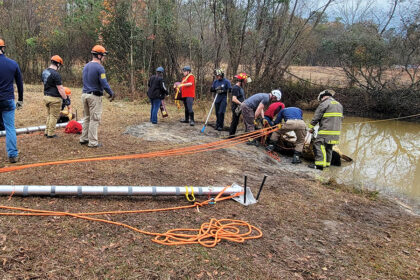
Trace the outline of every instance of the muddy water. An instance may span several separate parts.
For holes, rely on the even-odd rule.
[[[353,163],[331,168],[330,172],[336,177],[339,182],[354,184],[363,188],[379,191],[400,198],[418,211],[420,208],[420,124],[401,121],[368,122],[374,120],[363,118],[349,117],[345,117],[339,147],[343,153],[354,159]],[[313,115],[309,112],[305,114],[305,119],[309,121]]]

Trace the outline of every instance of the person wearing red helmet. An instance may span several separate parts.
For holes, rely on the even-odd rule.
[[[58,71],[63,64],[63,59],[57,55],[53,55],[50,60],[50,66],[42,72],[41,79],[44,85],[44,101],[47,111],[47,116],[45,133],[44,135],[48,138],[53,138],[57,137],[55,132],[57,120],[59,119],[62,102],[67,99],[67,95],[65,94],[65,90],[62,84],[61,76]]]
[[[84,110],[83,117],[83,127],[82,134],[79,140],[80,144],[93,148],[102,146],[102,144],[98,142],[98,129],[102,113],[102,98],[104,90],[109,94],[109,101],[113,101],[115,94],[111,89],[107,81],[104,67],[102,65],[104,59],[107,54],[107,52],[103,46],[99,45],[95,45],[91,50],[92,60],[83,67],[83,87],[82,102]]]
[[[233,86],[232,91],[232,102],[231,106],[232,112],[232,119],[229,131],[229,135],[231,136],[235,135],[238,123],[240,118],[241,112],[240,106],[245,99],[245,93],[243,88],[245,84],[246,84],[249,78],[249,76],[245,73],[240,73],[234,76],[236,79],[236,84]]]
[[[20,109],[23,105],[23,84],[21,72],[18,64],[14,60],[7,58],[4,54],[5,48],[6,46],[4,41],[0,38],[0,114],[2,117],[6,133],[6,148],[10,163],[16,163],[18,160],[18,154],[16,133],[15,124],[15,109]],[[14,88],[13,83],[16,82],[18,93],[18,100],[15,104]]]

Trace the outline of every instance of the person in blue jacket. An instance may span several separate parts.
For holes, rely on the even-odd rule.
[[[15,109],[20,109],[23,105],[23,82],[21,72],[18,64],[13,60],[8,58],[4,55],[6,46],[4,40],[0,39],[0,113],[2,117],[6,133],[6,149],[10,163],[16,163],[18,160],[18,156],[17,141],[15,125]],[[18,100],[15,105],[14,87],[12,83],[16,82],[18,93]]]
[[[227,95],[232,89],[230,81],[224,78],[224,74],[223,70],[219,68],[214,71],[215,79],[210,90],[212,93],[216,93],[217,97],[215,101],[215,112],[217,120],[216,121],[216,125],[215,129],[222,132],[224,125],[224,116],[226,111],[227,103]]]

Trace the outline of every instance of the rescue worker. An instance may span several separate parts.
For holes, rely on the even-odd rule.
[[[274,120],[274,125],[280,124],[284,120],[280,130],[274,132],[271,138],[276,144],[278,140],[285,132],[294,131],[296,135],[296,139],[294,153],[292,163],[297,164],[301,163],[300,159],[304,145],[306,133],[306,125],[303,119],[303,113],[301,109],[296,107],[289,107],[283,109],[279,112],[275,121]]]
[[[308,165],[308,167],[322,170],[324,168],[329,167],[331,162],[333,145],[339,144],[339,140],[341,129],[341,125],[343,118],[343,108],[341,104],[332,97],[336,94],[333,90],[328,89],[320,92],[317,98],[320,103],[316,110],[313,118],[309,125],[310,133],[314,133],[314,126],[319,124],[319,129],[314,142],[315,158],[315,163]]]
[[[91,50],[92,60],[83,67],[83,77],[82,102],[84,110],[83,115],[83,127],[81,136],[79,140],[80,144],[93,148],[102,146],[102,144],[98,142],[98,129],[102,113],[102,98],[104,89],[108,93],[110,102],[114,101],[115,95],[111,89],[107,81],[104,67],[102,65],[107,54],[107,52],[103,46],[99,45],[95,45]]]
[[[216,80],[214,80],[212,86],[210,90],[212,93],[216,93],[217,95],[215,102],[216,125],[215,130],[222,131],[224,127],[224,118],[226,110],[227,104],[227,94],[232,90],[230,81],[224,78],[224,74],[223,70],[219,68],[219,69],[214,70],[214,75],[216,76]]]
[[[161,102],[165,97],[168,93],[163,78],[164,68],[159,66],[156,70],[156,74],[150,77],[148,84],[149,88],[147,94],[150,100],[151,104],[151,109],[150,122],[153,124],[157,124],[158,120],[158,112],[160,108]]]
[[[8,157],[10,163],[16,163],[18,160],[18,156],[17,141],[15,125],[15,109],[20,109],[23,105],[23,84],[21,72],[18,64],[13,60],[8,58],[4,55],[6,46],[4,40],[0,39],[0,114],[2,117],[6,133],[6,148]],[[14,87],[12,83],[16,82],[18,93],[18,100],[15,105]]]
[[[195,78],[193,74],[191,74],[191,68],[190,66],[186,66],[182,69],[183,73],[183,77],[184,76],[180,84],[178,84],[174,85],[175,89],[176,87],[181,90],[183,103],[184,104],[185,114],[185,118],[180,120],[181,123],[190,123],[191,127],[195,125],[194,119],[193,104],[195,96]]]
[[[248,75],[245,73],[240,73],[234,76],[237,80],[235,85],[233,86],[232,91],[232,102],[231,106],[232,114],[232,119],[229,131],[229,135],[232,136],[236,134],[237,125],[238,125],[241,113],[241,109],[240,107],[242,103],[245,99],[244,85],[247,83]]]
[[[72,111],[71,98],[71,91],[68,87],[64,87],[65,93],[67,97],[65,100],[64,98],[61,107],[60,116],[57,122],[59,123],[63,123],[71,121],[74,117],[75,119],[75,115]]]
[[[280,102],[276,102],[272,103],[264,113],[264,124],[267,123],[271,126],[275,125],[274,124],[273,119],[274,121],[274,118],[281,110],[285,108],[285,104],[279,101]]]
[[[62,84],[61,76],[58,71],[63,65],[63,61],[61,57],[55,54],[50,60],[51,62],[50,66],[42,72],[41,79],[43,83],[44,87],[44,103],[46,107],[47,111],[46,129],[44,135],[48,138],[54,138],[58,137],[55,132],[57,121],[59,119],[60,115],[61,108],[63,101],[67,99],[64,88]]]
[[[269,105],[268,104],[273,101],[280,101],[281,97],[281,91],[276,89],[271,91],[271,93],[258,93],[253,95],[244,101],[241,105],[241,109],[243,113],[244,122],[245,124],[246,132],[251,132],[255,131],[255,126],[254,121],[259,117],[264,118],[264,107]],[[246,143],[252,145],[258,145],[258,143],[255,139]]]

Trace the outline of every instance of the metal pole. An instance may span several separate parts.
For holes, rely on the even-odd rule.
[[[257,195],[256,200],[258,200],[261,192],[265,183],[267,177],[268,176],[264,174],[264,177],[260,187]]]
[[[245,175],[244,178],[244,204],[246,204],[247,187],[247,175]]]
[[[185,186],[51,186],[29,185],[0,185],[0,195],[6,195],[27,196],[31,195],[40,196],[64,196],[68,195],[72,196],[76,195],[81,196],[87,195],[96,196],[94,195],[107,196],[113,195],[118,196],[163,196],[184,195],[188,192],[191,196],[191,187],[186,188]],[[225,188],[222,186],[193,186],[194,196],[211,195],[217,195]],[[222,195],[231,195],[242,191],[242,187],[236,184],[232,184]]]
[[[16,133],[17,135],[21,134],[25,134],[40,131],[42,131],[46,129],[46,126],[44,125],[40,125],[42,126],[35,126],[31,127],[21,128],[16,129]],[[57,128],[65,127],[68,123],[68,122],[66,123],[60,123],[56,125],[56,129]],[[0,137],[7,135],[5,131],[0,131]],[[82,121],[77,121],[81,124],[84,122]]]

